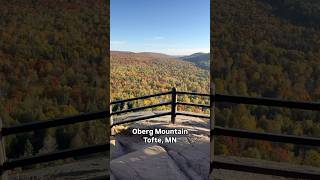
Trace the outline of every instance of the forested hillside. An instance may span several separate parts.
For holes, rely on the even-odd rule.
[[[176,87],[179,90],[205,93],[209,93],[209,71],[200,68],[189,62],[185,62],[166,55],[154,53],[141,53],[123,52],[113,51],[111,54],[111,96],[112,100],[116,100],[142,96],[156,93],[169,91],[172,87]],[[136,102],[136,104],[129,104],[128,107],[133,107],[139,105],[145,105],[162,101],[169,100],[168,97],[164,99],[160,99],[154,98],[140,102]],[[194,97],[182,96],[182,101],[189,102],[208,103],[207,99],[201,99]],[[197,112],[208,111],[197,108],[188,108],[182,110],[191,110]],[[121,107],[115,107],[114,110],[115,110]]]
[[[210,69],[210,54],[208,53],[197,53],[187,56],[180,57],[181,60],[182,58],[182,60],[191,62],[195,64],[201,68],[208,70]]]
[[[295,0],[226,0],[214,5],[212,21],[216,23],[212,26],[212,41],[213,63],[211,69],[217,92],[232,95],[238,95],[258,97],[269,97],[289,100],[312,101],[320,101],[320,15],[320,1],[310,0],[303,1]],[[216,114],[216,124],[221,126],[252,130],[255,131],[320,137],[320,114],[315,112],[294,110],[282,108],[268,108],[261,106],[251,106],[224,104],[217,104]],[[246,141],[233,138],[221,138],[217,141],[215,150],[216,154],[246,156],[278,161],[294,162],[300,164],[320,166],[320,150],[315,148],[258,141]]]
[[[0,116],[5,126],[9,126],[36,121],[79,114],[79,113],[105,110],[107,106],[106,91],[107,84],[106,71],[106,66],[103,43],[106,42],[106,30],[101,29],[106,22],[106,18],[98,18],[102,9],[100,1],[82,0],[71,0],[67,1],[57,0],[0,0]],[[13,158],[43,153],[106,141],[105,121],[98,122],[84,123],[22,134],[6,137],[6,150],[8,157]]]

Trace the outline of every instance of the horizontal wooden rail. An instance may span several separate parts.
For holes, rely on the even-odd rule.
[[[160,113],[158,114],[145,116],[132,118],[127,120],[123,121],[116,122],[111,125],[111,129],[114,126],[128,123],[133,122],[139,121],[143,120],[150,119],[163,116],[171,115],[171,112],[166,112],[164,113]]]
[[[88,179],[86,180],[109,180],[110,179],[110,175],[107,175],[103,176],[95,177]]]
[[[103,112],[90,113],[82,114],[74,116],[67,117],[54,119],[45,121],[40,121],[23,124],[10,127],[6,127],[2,129],[2,135],[5,136],[24,132],[33,131],[41,129],[49,128],[54,127],[71,124],[83,122],[90,121],[98,119],[107,118],[109,115],[109,111],[101,111]]]
[[[210,115],[195,114],[191,113],[183,112],[180,111],[175,114],[177,115],[190,116],[191,117],[204,118],[209,119],[210,117]]]
[[[113,115],[117,115],[126,113],[131,112],[138,111],[146,109],[158,107],[162,106],[171,105],[171,102],[166,102],[164,103],[160,103],[146,106],[134,108],[124,110],[120,111],[116,111],[111,113],[111,117]]]
[[[253,132],[243,130],[224,128],[215,126],[213,130],[211,130],[211,136],[215,135],[216,136],[226,136],[242,138],[254,139],[259,140],[263,140],[275,142],[289,143],[296,144],[312,146],[316,146],[320,147],[320,138],[309,137],[305,137],[290,135],[281,135],[269,133],[265,133]]]
[[[168,92],[160,93],[149,95],[144,96],[140,97],[130,98],[131,99],[120,100],[114,101],[110,103],[111,105],[123,103],[132,101],[145,99],[153,97],[168,95],[172,93],[171,91]]]
[[[309,102],[289,101],[282,100],[270,98],[260,98],[262,97],[256,98],[250,97],[234,96],[218,94],[214,94],[214,100],[217,102],[224,102],[240,104],[260,105],[277,107],[292,108],[307,110],[311,110],[320,111],[320,103]]]
[[[177,91],[176,93],[178,94],[191,95],[199,96],[210,97],[210,94],[202,93],[191,92],[181,91]]]
[[[210,108],[210,105],[199,104],[193,103],[178,102],[177,101],[177,105],[192,106],[206,108]]]
[[[316,180],[320,179],[320,174],[303,172],[304,171],[296,171],[284,170],[272,168],[268,168],[257,166],[244,165],[239,163],[229,163],[221,161],[214,160],[211,164],[211,170],[210,172],[214,171],[214,169],[222,169],[238,171],[244,172],[261,174],[279,176],[290,178],[308,179],[312,179]]]
[[[20,167],[41,163],[63,159],[74,157],[82,156],[90,154],[105,152],[109,152],[109,144],[101,144],[99,145],[95,145],[79,148],[50,153],[49,154],[41,155],[14,160],[10,160],[6,162],[1,166],[0,167],[0,171],[2,172],[6,170],[10,170],[15,168]]]

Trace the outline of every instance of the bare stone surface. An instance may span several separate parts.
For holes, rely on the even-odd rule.
[[[169,154],[175,162],[178,162],[179,167],[190,179],[195,180],[201,180],[204,179],[191,168],[190,167],[189,165],[188,167],[188,163],[186,159],[182,156],[176,152],[174,151],[170,151],[168,152]]]
[[[126,153],[137,151],[144,148],[157,145],[163,147],[171,158],[187,178],[194,180],[207,179],[209,178],[205,175],[209,173],[209,162],[210,150],[209,146],[210,138],[210,126],[207,120],[183,116],[177,116],[176,124],[170,124],[170,116],[165,116],[163,117],[155,118],[148,120],[128,124],[129,128],[127,131],[129,131],[133,128],[159,128],[157,127],[166,128],[184,128],[188,129],[189,135],[177,136],[177,143],[169,144],[161,144],[157,143],[149,144],[142,143],[141,137],[137,136],[131,136],[127,135],[116,136],[116,139],[126,151]],[[320,174],[320,168],[283,163],[266,161],[256,159],[236,157],[227,157],[215,156],[215,159],[224,162],[241,163],[239,164],[255,165],[265,167],[270,167],[278,169],[290,169],[294,171],[299,170],[303,170],[307,172],[314,172]],[[227,170],[217,169],[211,174],[210,179],[225,180],[271,180],[284,180],[289,178],[259,174]],[[136,114],[132,113],[131,117],[135,117],[155,114],[160,112],[148,112],[145,114],[140,112]],[[118,121],[128,118],[128,116],[119,118]]]
[[[113,174],[111,172],[110,175],[110,180],[116,180]]]
[[[163,180],[164,176],[166,180],[184,180],[188,178],[182,173],[179,169],[175,163],[168,154],[165,149],[160,146],[152,146],[136,151],[132,152],[115,159],[110,162],[110,166],[112,174],[118,179],[125,180],[135,180],[133,179],[142,180]]]
[[[125,154],[124,150],[121,144],[113,138],[111,138],[110,143],[110,153],[111,159],[112,159],[116,158]]]
[[[210,139],[209,120],[183,116],[177,116],[176,123],[171,125],[170,120],[170,116],[163,116],[165,117],[160,117],[127,124],[127,128],[125,131],[114,136],[114,140],[121,146],[126,154],[122,156],[115,158],[112,157],[111,169],[112,173],[117,180],[124,180],[129,177],[140,177],[137,179],[148,179],[152,180],[156,178],[155,176],[149,177],[148,173],[144,174],[142,172],[153,172],[154,170],[153,164],[157,164],[159,168],[159,173],[165,174],[168,173],[166,164],[173,164],[181,176],[179,176],[180,179],[202,180],[208,179],[210,166]],[[150,156],[143,159],[148,166],[141,172],[137,173],[137,170],[129,172],[124,177],[122,173],[117,175],[113,166],[115,161],[121,161],[128,165],[129,158],[134,157],[135,153],[140,152],[146,149],[160,146],[164,151],[165,156],[170,157],[166,159],[166,163],[160,163],[160,161],[154,160],[150,160],[154,157]],[[131,133],[133,128],[146,129],[155,129],[159,128],[164,129],[187,129],[189,134],[179,135],[153,135],[156,137],[163,139],[166,137],[177,137],[177,143],[152,143],[148,144],[143,141],[142,137],[147,135],[132,135]],[[128,115],[115,118],[115,121],[122,121],[129,118],[150,115],[160,113],[158,112],[149,112],[143,113],[139,112]],[[122,166],[122,169],[135,169],[130,166]],[[136,164],[135,168],[141,169],[140,164]],[[175,179],[170,175],[170,179]]]

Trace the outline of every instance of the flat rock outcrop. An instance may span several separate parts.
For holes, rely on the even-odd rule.
[[[147,147],[127,154],[117,158],[111,161],[110,165],[113,176],[117,179],[128,179],[151,180],[163,180],[165,174],[166,180],[184,180],[188,178],[184,174],[179,168],[174,161],[168,154],[166,150],[160,146],[156,146]]]
[[[111,141],[112,146],[111,153],[111,162],[110,166],[112,175],[116,180],[137,179],[146,179],[151,180],[162,179],[165,173],[166,179],[189,180],[205,180],[209,178],[210,160],[210,139],[209,120],[183,116],[177,116],[176,123],[171,125],[170,120],[170,116],[165,116],[163,117],[155,118],[128,124],[125,126],[126,128],[123,132],[116,134]],[[165,137],[176,137],[176,143],[145,143],[142,138],[144,135],[131,135],[132,129],[184,129],[188,130],[188,134],[178,135],[171,134],[169,135],[154,135],[155,137],[165,139]],[[159,112],[147,112],[143,113],[134,113],[120,117],[114,121],[120,121],[135,117],[155,114]],[[148,155],[148,152],[153,152],[155,155]]]

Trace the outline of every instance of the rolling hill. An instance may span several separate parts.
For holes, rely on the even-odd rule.
[[[208,53],[194,53],[194,54],[187,56],[180,57],[179,59],[181,59],[185,61],[191,62],[198,66],[198,67],[208,70],[210,69],[210,54]]]
[[[111,51],[111,96],[112,100],[123,99],[161,92],[169,91],[173,86],[180,90],[197,92],[208,93],[209,91],[209,71],[200,68],[190,62],[185,62],[170,56],[154,53],[139,53],[127,52]],[[203,101],[199,99],[184,97],[188,101],[192,100],[199,101]],[[160,100],[155,99],[151,100],[156,102]],[[147,104],[151,102],[145,101],[144,104]]]

